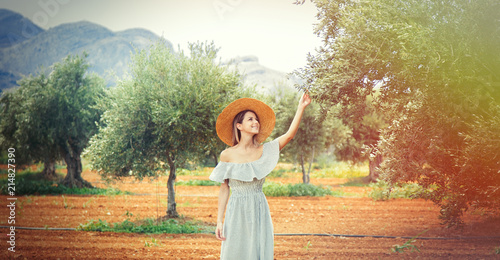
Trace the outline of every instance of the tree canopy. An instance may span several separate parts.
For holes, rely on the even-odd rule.
[[[134,176],[140,179],[147,177],[154,177],[169,169],[167,216],[172,217],[178,216],[176,209],[174,186],[177,168],[183,165],[186,160],[192,160],[211,154],[219,154],[224,145],[217,137],[215,129],[216,117],[228,103],[245,93],[239,74],[220,64],[216,59],[218,49],[212,44],[200,43],[190,44],[190,53],[175,52],[166,46],[162,40],[147,49],[136,53],[131,64],[131,77],[122,81],[113,89],[109,91],[109,97],[102,100],[101,104],[106,110],[99,124],[99,133],[92,138],[90,146],[86,152],[92,168],[106,178],[117,178],[125,176]]]
[[[96,101],[104,92],[104,82],[100,77],[87,73],[88,65],[85,60],[87,54],[82,57],[69,55],[60,62],[55,64],[48,70],[50,75],[43,71],[37,76],[27,76],[19,81],[20,87],[4,93],[0,101],[2,109],[1,113],[0,131],[2,135],[2,147],[14,147],[18,152],[18,163],[25,164],[35,162],[41,162],[45,164],[44,174],[48,177],[55,177],[55,160],[65,159],[68,172],[62,183],[70,187],[92,186],[81,178],[82,165],[80,155],[91,137],[97,130],[95,122],[99,120],[101,111],[95,107]]]
[[[374,0],[370,1],[345,0],[331,1],[317,1],[319,23],[315,31],[323,40],[324,44],[315,54],[310,56],[308,64],[300,73],[315,96],[324,106],[339,104],[343,112],[339,114],[344,121],[347,117],[360,121],[367,113],[366,97],[373,98],[376,110],[386,118],[389,126],[380,128],[380,140],[369,146],[373,156],[381,155],[384,160],[380,168],[382,177],[393,184],[404,182],[416,182],[431,190],[428,197],[443,208],[441,212],[445,223],[452,225],[460,223],[463,212],[471,206],[498,210],[500,202],[500,133],[494,128],[499,126],[500,81],[500,5],[496,0],[488,0],[479,2],[461,0],[427,1]]]
[[[311,104],[305,111],[300,124],[296,135],[287,146],[287,149],[281,151],[284,157],[290,161],[294,162],[298,162],[302,169],[303,179],[303,183],[309,183],[310,179],[310,171],[315,156],[324,151],[325,143],[325,131],[321,119],[319,107],[317,104]],[[276,128],[273,132],[273,138],[277,138],[286,133],[293,120],[300,96],[298,92],[291,91],[287,88],[277,88],[276,93],[272,93],[275,99],[274,104],[276,116]]]

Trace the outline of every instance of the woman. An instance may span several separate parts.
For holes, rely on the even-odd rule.
[[[219,138],[231,147],[221,152],[220,161],[210,176],[210,180],[221,182],[219,195],[216,237],[222,241],[221,252],[221,259],[273,259],[274,253],[274,233],[268,203],[262,191],[262,187],[266,177],[275,167],[279,158],[279,151],[292,140],[298,129],[304,110],[312,102],[308,95],[304,94],[301,98],[294,118],[286,134],[268,143],[260,144],[270,136],[275,124],[275,115],[273,110],[263,102],[249,98],[238,99],[230,104],[222,111],[217,120],[216,127]],[[229,186],[232,192],[230,197]]]

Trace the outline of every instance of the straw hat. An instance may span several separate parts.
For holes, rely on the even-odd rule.
[[[257,142],[261,143],[269,137],[275,125],[275,114],[271,107],[270,107],[263,102],[252,98],[242,98],[234,101],[227,106],[219,115],[216,122],[216,128],[217,134],[221,140],[229,146],[233,146],[232,140],[233,134],[233,120],[238,113],[245,110],[251,110],[256,113],[260,124],[259,134],[257,134]]]

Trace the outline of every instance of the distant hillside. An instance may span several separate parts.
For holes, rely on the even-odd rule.
[[[258,60],[257,56],[245,56],[241,57],[237,57],[231,60],[226,63],[232,68],[236,68],[243,76],[245,83],[252,85],[256,85],[258,91],[265,93],[272,93],[277,88],[285,87],[292,88],[295,84],[299,83],[299,79],[295,77],[289,77],[286,73],[270,69],[261,65]]]
[[[143,49],[159,38],[155,33],[142,29],[132,29],[119,32],[113,32],[102,26],[85,21],[65,24],[46,30],[33,26],[40,32],[27,36],[25,25],[30,24],[29,20],[16,13],[4,9],[0,11],[0,40],[0,89],[12,87],[21,76],[36,73],[40,66],[47,67],[60,60],[69,54],[81,54],[85,51],[89,54],[88,61],[91,66],[90,70],[99,74],[107,79],[109,85],[113,85],[115,80],[114,76],[122,77],[127,70],[131,54],[135,48]],[[9,39],[19,39],[13,42]]]
[[[35,25],[28,19],[10,10],[0,9],[0,90],[16,86],[16,81],[20,79],[23,75],[36,74],[41,66],[46,68],[70,54],[81,54],[85,51],[89,55],[87,59],[90,65],[90,70],[104,77],[110,86],[115,85],[116,78],[122,78],[127,71],[131,56],[135,48],[142,49],[159,39],[157,35],[145,29],[130,29],[118,32],[114,32],[100,25],[85,21],[64,24],[45,30]],[[285,85],[292,86],[297,80],[288,80],[285,73],[280,72],[264,67],[258,63],[257,57],[248,56],[235,58],[231,63],[233,68],[237,68],[244,75],[245,83],[252,85],[256,84],[259,90],[265,92],[276,87],[276,85]],[[166,43],[172,48],[171,42]]]
[[[31,37],[35,36],[43,31],[43,29],[34,24],[28,19],[17,13],[10,11],[6,9],[0,9],[0,48],[4,48],[23,41]]]

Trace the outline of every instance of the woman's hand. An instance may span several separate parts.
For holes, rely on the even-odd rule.
[[[299,107],[303,108],[303,109],[307,107],[311,102],[311,98],[309,96],[307,92],[305,92],[302,96],[299,102]]]
[[[216,233],[216,238],[222,241],[225,241],[226,239],[223,235],[223,225],[222,223],[218,223],[216,228],[215,235]]]

